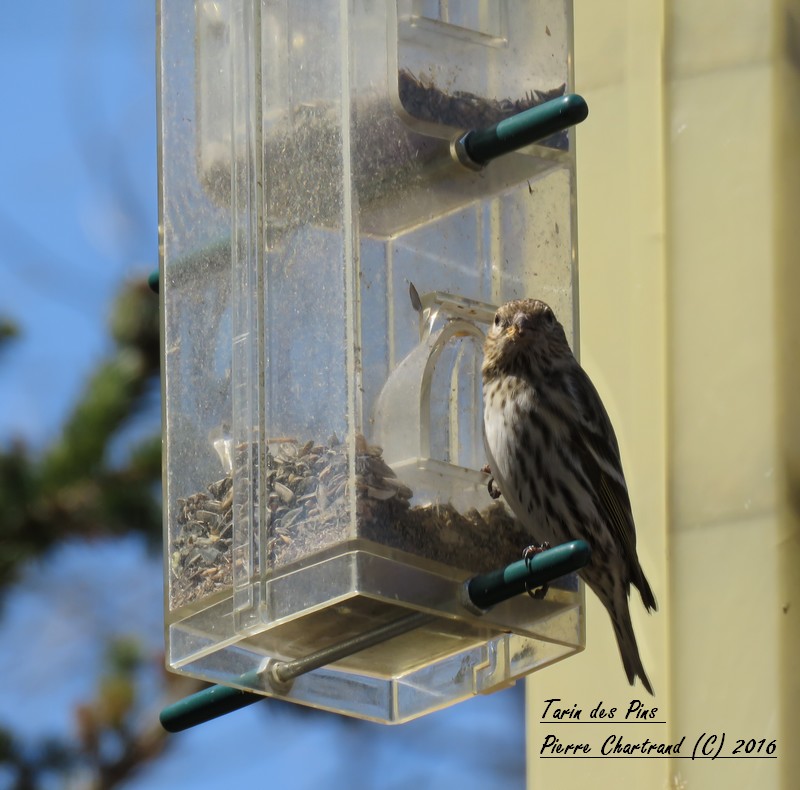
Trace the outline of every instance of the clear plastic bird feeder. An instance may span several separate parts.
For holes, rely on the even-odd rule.
[[[484,128],[566,94],[571,82],[571,5],[569,0],[506,0],[333,2],[329,0],[160,0],[160,116],[165,488],[166,624],[169,668],[205,679],[376,721],[400,722],[504,685],[583,648],[583,590],[573,575],[553,586],[542,601],[521,594],[484,612],[470,605],[463,593],[466,578],[517,561],[532,538],[487,491],[482,445],[481,340],[498,303],[532,295],[550,302],[568,330],[572,326],[575,268],[575,173],[572,133],[565,129],[480,167],[465,149],[464,132]],[[415,612],[424,613],[420,626],[280,684],[267,679],[269,662],[298,660]]]

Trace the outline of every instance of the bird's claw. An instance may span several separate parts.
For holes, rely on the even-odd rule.
[[[480,471],[484,473],[490,475],[490,477],[487,483],[487,489],[491,498],[496,500],[501,496],[501,492],[494,479],[491,475],[491,469],[487,463]]]
[[[527,565],[529,566],[531,560],[534,556],[547,550],[550,548],[550,544],[546,541],[541,544],[533,544],[524,548],[522,554]]]
[[[549,590],[549,584],[544,584],[539,587],[535,588],[530,588],[526,583],[526,591],[531,598],[535,600],[543,600]]]
[[[547,541],[539,545],[529,545],[522,550],[523,558],[528,568],[530,568],[530,562],[533,557],[542,552],[547,550],[551,547]],[[538,587],[532,589],[526,581],[525,589],[529,596],[536,600],[540,600],[544,599],[549,589],[549,585],[546,583]]]

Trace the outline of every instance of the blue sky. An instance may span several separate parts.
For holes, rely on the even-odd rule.
[[[38,446],[52,436],[78,393],[84,377],[106,350],[105,318],[110,298],[123,278],[156,266],[157,243],[154,9],[151,2],[102,3],[97,0],[36,0],[24,3],[5,3],[0,28],[0,57],[6,77],[0,84],[0,105],[4,109],[0,134],[0,313],[13,318],[23,331],[21,340],[5,352],[0,369],[0,437],[21,436]]]
[[[0,25],[0,107],[0,314],[18,322],[23,336],[0,355],[0,443],[20,438],[36,449],[52,441],[89,373],[109,349],[105,322],[111,298],[125,278],[151,271],[157,264],[157,189],[154,2],[139,0],[32,0],[15,4],[5,0]],[[204,788],[232,781],[298,787],[400,788],[410,786],[524,786],[524,725],[520,687],[469,702],[401,727],[355,724],[335,716],[300,717],[288,707],[263,703],[174,738],[173,750],[129,783],[129,788]],[[29,567],[6,600],[0,628],[0,722],[29,737],[70,732],[74,706],[91,694],[107,639],[117,635],[136,634],[154,655],[162,648],[161,566],[159,557],[149,556],[137,539],[65,544]],[[158,411],[148,417],[157,429]]]

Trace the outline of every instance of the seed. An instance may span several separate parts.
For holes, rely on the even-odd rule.
[[[366,488],[367,495],[372,498],[382,501],[395,497],[396,491],[389,489],[379,489],[368,485]]]
[[[328,507],[329,501],[326,487],[324,483],[320,481],[317,487],[316,496],[316,500],[320,511],[325,511]]]
[[[292,490],[287,486],[281,483],[276,481],[274,485],[275,492],[279,495],[282,500],[288,504],[294,500],[294,494]]]

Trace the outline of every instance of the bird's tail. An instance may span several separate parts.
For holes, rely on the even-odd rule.
[[[645,672],[638,649],[630,615],[627,596],[623,595],[622,600],[617,599],[614,606],[609,610],[623,664],[629,683],[633,685],[637,675],[645,689],[652,695],[654,694],[652,686]]]
[[[654,594],[646,578],[642,569],[637,560],[632,575],[632,581],[634,585],[639,591],[644,605],[649,613],[652,610],[657,610],[657,606]]]

